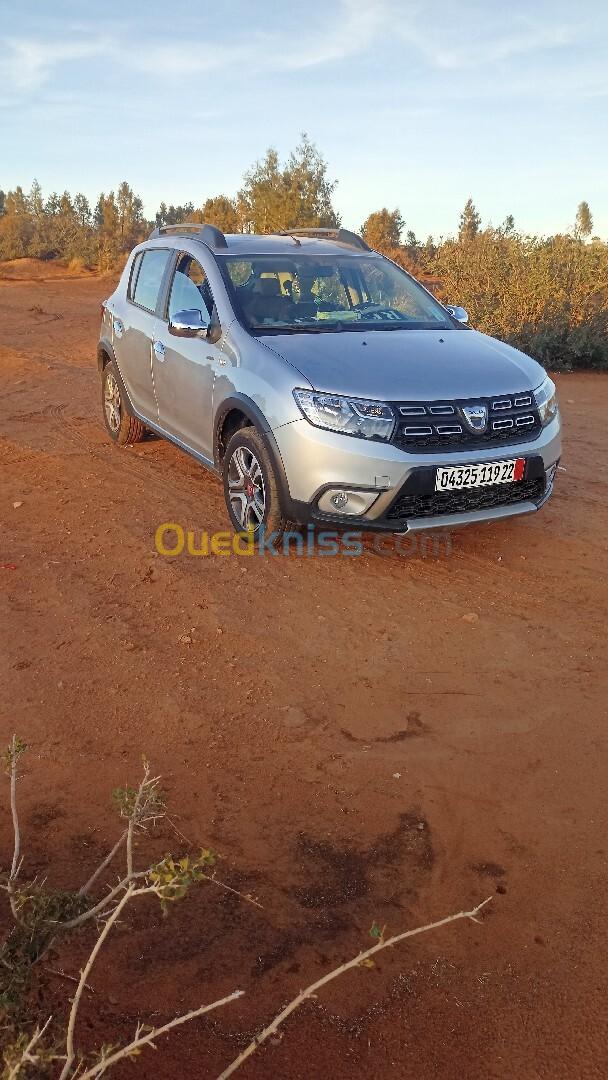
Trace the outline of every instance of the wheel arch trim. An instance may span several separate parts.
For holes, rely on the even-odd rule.
[[[234,410],[240,411],[259,432],[266,445],[274,467],[283,511],[289,516],[292,502],[284,464],[277,442],[266,418],[259,407],[252,399],[245,395],[235,393],[224,399],[217,411],[214,421],[214,432],[213,445],[214,461],[218,470],[222,467],[221,440],[220,436],[223,423],[229,413]]]
[[[104,337],[100,339],[97,348],[97,364],[99,373],[102,374],[108,362],[112,362],[115,367],[120,390],[128,413],[133,417],[140,420],[145,423],[146,422],[137,412],[133,406],[124,382],[113,347],[109,339]]]

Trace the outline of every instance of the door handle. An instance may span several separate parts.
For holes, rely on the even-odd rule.
[[[161,362],[165,360],[165,347],[162,342],[157,340],[153,342],[153,350],[156,357]]]

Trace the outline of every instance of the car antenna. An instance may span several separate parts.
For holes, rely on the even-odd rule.
[[[283,230],[276,228],[273,222],[269,222],[270,226],[274,234],[278,235],[289,236],[294,242],[297,246],[301,246],[301,241],[289,230]]]

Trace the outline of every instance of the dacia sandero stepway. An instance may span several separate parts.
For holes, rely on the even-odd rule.
[[[222,477],[228,514],[235,530],[282,534],[287,527],[315,525],[401,532],[467,524],[534,512],[550,497],[560,454],[560,421],[555,385],[537,362],[510,346],[467,327],[465,310],[443,305],[410,275],[347,230],[299,230],[273,235],[225,235],[212,225],[162,226],[131,253],[116,290],[104,304],[98,354],[104,419],[110,438],[122,446],[142,439],[148,429],[168,439]]]

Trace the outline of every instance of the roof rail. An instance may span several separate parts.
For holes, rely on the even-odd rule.
[[[205,243],[209,248],[226,248],[227,244],[224,233],[213,225],[202,223],[182,223],[171,225],[164,225],[156,228],[150,233],[149,240],[165,235],[177,235],[194,233],[198,239]]]
[[[295,228],[288,230],[280,231],[277,235],[286,236],[300,236],[332,240],[362,250],[371,251],[371,249],[363,239],[362,237],[348,230],[341,228],[323,228]]]

